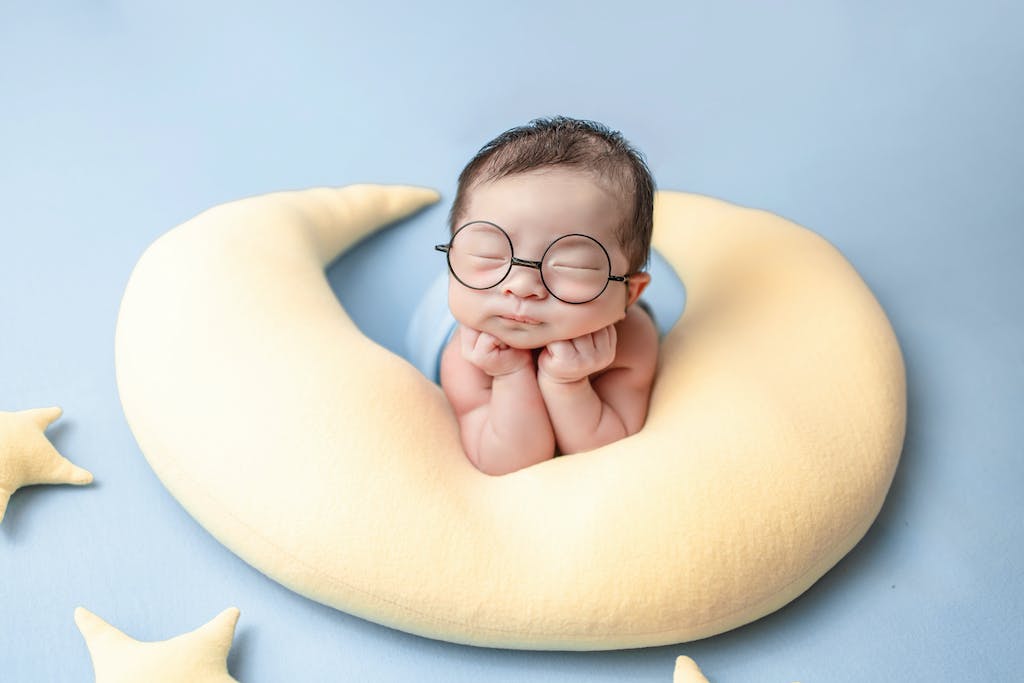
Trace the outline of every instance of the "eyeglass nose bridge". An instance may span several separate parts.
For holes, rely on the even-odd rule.
[[[515,265],[532,268],[540,270],[542,266],[542,261],[538,261],[523,259],[513,256],[512,256],[510,260],[510,265]]]

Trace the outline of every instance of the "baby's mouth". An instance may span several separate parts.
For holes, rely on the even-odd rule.
[[[511,314],[503,314],[499,316],[502,319],[518,323],[532,325],[537,325],[541,324],[541,321],[526,316]]]

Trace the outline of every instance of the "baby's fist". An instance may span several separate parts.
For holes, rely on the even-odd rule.
[[[513,348],[502,342],[492,335],[462,325],[459,330],[461,351],[464,359],[488,375],[492,377],[510,374],[526,367],[532,363],[532,356],[529,350]]]
[[[615,358],[617,343],[617,333],[613,324],[591,333],[568,340],[554,341],[547,345],[538,358],[538,369],[546,378],[557,383],[570,383],[578,381],[609,366]]]

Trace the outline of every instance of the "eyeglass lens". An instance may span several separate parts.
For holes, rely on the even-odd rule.
[[[541,278],[550,293],[560,300],[572,303],[588,302],[600,295],[606,287],[610,273],[610,263],[607,253],[595,239],[581,235],[568,235],[554,241],[542,255]],[[507,234],[496,226],[486,223],[470,223],[459,230],[453,238],[448,254],[449,263],[455,277],[466,286],[477,289],[486,289],[495,286],[505,279],[511,269],[512,245]]]

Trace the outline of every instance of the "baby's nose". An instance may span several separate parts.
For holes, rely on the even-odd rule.
[[[546,296],[547,292],[542,280],[539,269],[527,266],[513,265],[510,272],[502,283],[503,293],[511,294],[520,298],[542,298]]]

